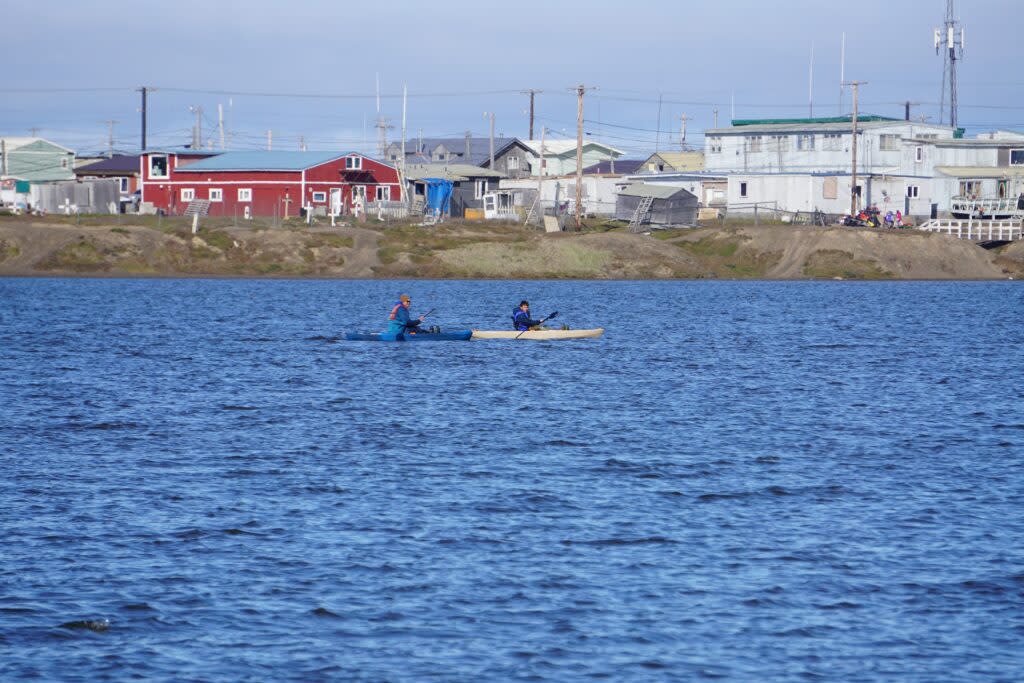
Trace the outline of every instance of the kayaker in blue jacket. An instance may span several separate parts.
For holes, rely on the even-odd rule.
[[[415,333],[425,317],[421,316],[417,319],[411,319],[409,311],[411,300],[408,295],[403,294],[394,304],[389,315],[389,320],[388,333],[394,334]]]
[[[513,311],[512,318],[514,329],[518,331],[525,331],[540,325],[542,321],[533,320],[530,315],[529,306],[529,302],[524,300],[519,304],[518,308]]]

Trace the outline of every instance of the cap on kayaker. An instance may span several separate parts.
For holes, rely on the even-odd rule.
[[[526,306],[528,307],[529,306],[529,302],[525,300],[524,300],[520,302],[519,306],[521,307]]]
[[[406,294],[402,294],[399,298],[402,302],[406,303],[410,303],[411,301],[410,297]]]

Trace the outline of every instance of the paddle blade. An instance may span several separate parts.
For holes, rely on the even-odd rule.
[[[555,311],[548,316],[547,319],[552,319],[558,316],[558,311]]]

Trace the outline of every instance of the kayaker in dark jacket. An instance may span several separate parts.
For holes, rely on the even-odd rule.
[[[524,300],[520,304],[518,308],[513,311],[512,319],[514,329],[518,331],[525,331],[540,325],[542,321],[533,320],[530,316],[529,303]]]
[[[421,316],[417,319],[411,319],[409,312],[411,300],[408,295],[403,294],[398,301],[394,303],[388,318],[389,320],[388,333],[395,334],[403,334],[409,332],[415,333],[425,316]]]

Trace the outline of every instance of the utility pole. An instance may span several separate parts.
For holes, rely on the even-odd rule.
[[[850,215],[854,216],[857,212],[858,195],[857,188],[857,145],[858,123],[858,100],[859,86],[868,84],[866,81],[851,81],[843,84],[852,87],[853,95],[852,132],[852,142],[851,146],[852,158],[851,203],[851,208]]]
[[[713,128],[717,129],[718,127],[718,115],[719,111],[718,108],[714,108],[713,111]]]
[[[840,72],[839,106],[838,116],[844,116],[844,95],[845,73],[845,46],[846,42],[845,37],[845,32],[843,32],[841,38]]]
[[[814,43],[812,40],[810,48],[809,75],[809,118],[813,118],[813,82],[814,60]]]
[[[920,102],[910,101],[904,101],[905,114],[904,121],[911,121],[911,107],[916,106],[921,104]]]
[[[112,158],[114,151],[114,139],[113,128],[115,124],[120,123],[115,120],[106,120],[105,122],[108,127],[108,156]]]
[[[8,160],[6,146],[6,138],[0,138],[0,162],[2,162],[2,166],[0,166],[0,175],[6,176],[8,172]]]
[[[582,192],[583,170],[583,133],[584,111],[584,96],[587,91],[595,89],[594,87],[587,87],[583,83],[570,89],[576,91],[578,102],[577,129],[576,172],[575,202],[576,208],[576,232],[580,231],[582,227]]]
[[[658,107],[658,112],[656,132],[656,140],[655,149],[656,153],[660,151],[660,129],[662,114],[662,96],[659,92]]]
[[[528,94],[530,99],[529,112],[529,135],[528,139],[532,140],[534,135],[535,105],[535,95],[544,91],[537,89],[528,89],[520,92],[523,94]]]
[[[193,126],[192,137],[192,143],[191,147],[193,150],[201,148],[202,132],[202,108],[198,106],[191,106],[190,111],[195,114],[195,122]]]
[[[402,187],[404,188],[406,150],[407,116],[407,85],[403,83],[402,117],[401,136],[400,169],[402,178]]]
[[[218,102],[218,122],[219,140],[220,148],[223,152],[226,149],[225,144],[224,118],[223,113],[223,105]]]
[[[299,150],[303,152],[307,151],[304,135],[300,135],[299,138]]]
[[[465,133],[465,153],[464,157],[467,164],[471,158],[471,131],[467,130]]]
[[[272,130],[268,129],[267,132],[267,149],[268,151],[272,151],[272,142],[273,138],[272,134]]]
[[[684,113],[679,117],[681,126],[680,129],[680,147],[681,151],[685,151],[686,147],[686,124],[688,119],[687,115]]]
[[[542,124],[541,129],[541,138],[539,152],[538,172],[537,199],[537,207],[541,220],[541,227],[544,228],[544,213],[542,200],[544,165],[545,128]]]
[[[489,115],[489,166],[490,170],[494,170],[494,132],[495,116],[494,112],[484,113],[485,117]]]
[[[145,85],[139,88],[141,94],[141,106],[140,110],[141,114],[141,144],[140,151],[145,151],[147,144],[147,95],[148,89]]]

